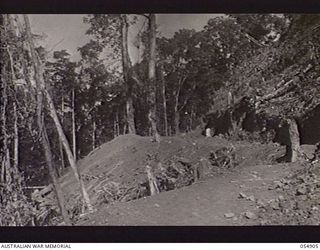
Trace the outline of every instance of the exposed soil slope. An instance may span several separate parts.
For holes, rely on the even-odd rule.
[[[275,181],[287,176],[295,170],[302,166],[298,164],[279,164],[275,165],[263,165],[247,166],[231,173],[226,173],[222,175],[216,176],[190,186],[129,202],[119,203],[101,207],[98,212],[84,217],[78,222],[78,225],[260,225],[265,223],[263,217],[260,216],[261,207],[267,206],[269,203],[277,198],[279,194],[273,187]]]
[[[265,176],[254,178],[255,172],[261,171],[269,173],[270,167],[284,152],[284,148],[276,144],[266,144],[242,142],[231,142],[218,137],[209,138],[190,134],[172,137],[164,137],[160,144],[152,142],[151,138],[132,135],[120,136],[96,149],[85,158],[79,162],[81,174],[84,178],[87,189],[92,202],[98,213],[89,215],[91,219],[82,222],[87,217],[82,217],[79,223],[125,225],[146,224],[162,225],[171,224],[183,225],[190,224],[207,224],[218,225],[242,223],[240,214],[255,204],[237,198],[242,187],[244,192],[252,192],[266,197],[259,188],[266,188],[267,180]],[[146,197],[130,202],[109,200],[105,198],[106,187],[111,184],[119,189],[119,187],[136,187],[147,181],[146,167],[148,155],[156,156],[157,161],[165,165],[177,158],[182,158],[186,160],[193,166],[204,158],[209,159],[211,153],[224,147],[231,148],[235,156],[235,166],[231,169],[223,169],[213,172],[203,179],[190,186],[183,188],[161,193],[152,197]],[[70,209],[76,207],[80,195],[79,188],[71,171],[60,179],[65,192]],[[236,214],[227,220],[224,214],[229,212]],[[275,171],[284,165],[273,167]],[[249,190],[245,190],[246,184],[250,184]],[[282,174],[287,175],[283,170]]]

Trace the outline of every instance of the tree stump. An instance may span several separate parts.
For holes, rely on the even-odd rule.
[[[159,189],[156,182],[156,179],[152,171],[152,167],[150,165],[146,165],[146,171],[148,179],[150,191],[151,196],[156,194],[160,193]]]
[[[201,157],[200,161],[198,163],[195,168],[194,175],[194,180],[197,181],[202,179],[207,176],[211,173],[210,163],[209,160],[204,157]]]
[[[298,155],[300,147],[300,138],[299,134],[298,127],[296,120],[292,119],[288,119],[287,121],[289,125],[289,138],[290,140],[289,145],[287,148],[287,152],[288,158],[290,162],[296,162],[298,158]]]

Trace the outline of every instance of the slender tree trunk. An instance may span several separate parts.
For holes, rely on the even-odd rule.
[[[290,162],[296,162],[298,158],[298,154],[300,147],[300,138],[297,123],[295,120],[296,119],[292,119],[288,120],[289,125],[289,129],[290,143],[289,148],[290,152],[288,152],[290,157]]]
[[[70,225],[72,224],[67,211],[65,207],[65,201],[64,196],[59,183],[58,180],[53,164],[51,149],[45,125],[43,119],[42,114],[38,119],[38,126],[41,132],[41,140],[42,146],[44,150],[47,166],[49,170],[50,177],[51,177],[54,189],[57,199],[59,208],[62,216],[66,225]],[[43,97],[41,97],[40,102],[42,98]]]
[[[47,101],[49,107],[50,115],[54,121],[56,128],[63,145],[69,161],[71,168],[72,168],[76,178],[79,183],[83,198],[86,205],[89,211],[92,212],[93,210],[89,197],[86,190],[82,179],[80,175],[79,170],[76,164],[74,157],[70,148],[70,145],[64,133],[61,125],[52,99],[48,91],[45,87],[46,86],[42,86],[42,91],[44,91]]]
[[[14,123],[14,153],[13,166],[15,171],[18,171],[19,159],[19,134],[18,125],[18,121],[17,106],[15,101],[13,104]]]
[[[13,167],[15,172],[18,172],[18,167],[19,161],[18,163],[19,153],[19,143],[18,124],[17,104],[16,92],[17,94],[16,81],[16,77],[14,69],[14,61],[9,47],[7,47],[7,51],[9,58],[10,64],[11,80],[14,90],[13,110],[14,122],[14,135],[13,133],[14,139],[14,148],[13,155],[14,153],[13,163]],[[10,29],[12,31],[14,31],[14,26],[13,24],[10,16],[8,16]]]
[[[116,126],[116,121],[114,118],[113,123],[113,138],[117,137]]]
[[[192,104],[191,109],[189,121],[189,131],[192,131],[193,129],[193,125],[194,113],[193,106]]]
[[[138,42],[137,40],[138,46],[137,44],[138,48],[137,48],[138,50],[137,63],[140,64],[142,62],[143,56],[142,57],[143,53],[143,48],[141,38],[141,34],[142,33],[138,34],[137,38]]]
[[[77,157],[76,140],[76,128],[75,111],[75,90],[73,86],[72,93],[72,139],[73,153],[75,161],[77,161]]]
[[[177,107],[176,105],[174,111],[175,111],[174,115],[175,121],[175,134],[179,134],[180,132],[180,127],[179,129],[180,121],[180,113]]]
[[[166,93],[166,89],[164,77],[163,75],[164,73],[163,65],[161,63],[160,73],[162,88],[162,100],[163,104],[164,120],[164,128],[165,136],[168,136],[168,125],[167,108]]]
[[[127,134],[127,130],[128,126],[127,119],[126,105],[126,103],[122,108],[122,114],[123,120],[122,118],[123,123],[122,121],[122,126],[120,130],[120,132],[122,128],[122,132],[119,133],[123,135]]]
[[[180,127],[179,129],[180,123],[180,113],[181,107],[179,110],[179,102],[180,92],[183,85],[186,79],[186,76],[179,78],[178,87],[178,88],[179,89],[175,90],[174,97],[175,95],[174,110],[174,118],[175,134],[181,133],[180,132]]]
[[[156,78],[155,74],[156,52],[156,18],[155,14],[150,14],[149,17],[149,68],[148,72],[149,82],[149,100],[150,108],[148,116],[151,126],[153,136],[155,141],[159,143],[160,141],[160,136],[157,129],[156,105]]]
[[[128,133],[131,134],[136,134],[135,124],[134,119],[134,112],[133,101],[132,97],[129,97],[128,95],[126,102],[126,111],[127,117],[128,129]]]
[[[127,123],[124,123],[123,126],[123,134],[124,136],[127,132]]]
[[[175,94],[174,112],[174,122],[175,130],[175,134],[179,134],[180,132],[180,127],[179,129],[180,121],[180,110],[178,108],[179,102],[179,98],[181,86],[181,83],[179,83],[179,85],[178,89]]]
[[[2,123],[3,145],[3,153],[4,155],[2,165],[2,170],[1,175],[2,183],[5,183],[10,184],[11,182],[11,160],[9,145],[9,136],[7,128],[7,108],[9,96],[8,95],[8,76],[6,73],[6,69],[7,63],[3,63],[2,74],[1,73],[2,79],[3,91],[2,100],[3,104]],[[7,15],[7,19],[3,21],[6,23],[4,25],[5,29],[8,22],[9,16],[10,15]],[[10,61],[11,57],[10,52],[8,48],[7,48],[9,59]],[[11,66],[10,64],[12,70],[12,62],[11,60]]]
[[[92,149],[93,151],[96,147],[96,123],[94,118],[93,117],[92,124]]]
[[[6,161],[6,152],[4,152],[3,155],[1,163],[1,170],[0,183],[4,184],[5,182],[5,177]]]
[[[170,125],[168,128],[168,135],[171,136],[172,134],[172,129]]]
[[[7,170],[11,167],[10,160],[10,154],[8,144],[7,122],[7,106],[8,102],[7,87],[7,82],[5,78],[5,66],[3,63],[2,68],[2,72],[1,76],[2,80],[2,87],[3,85],[2,92],[2,126],[3,144],[3,148],[2,152],[3,154],[1,170],[1,183],[8,183],[8,181],[6,178],[7,172],[10,172]]]
[[[91,203],[83,182],[79,173],[78,167],[77,166],[68,141],[64,133],[56,111],[53,101],[46,87],[43,75],[43,71],[42,66],[40,60],[37,55],[35,50],[31,32],[30,24],[27,15],[24,15],[24,20],[25,20],[27,40],[29,45],[31,54],[31,58],[33,63],[35,74],[35,79],[38,86],[44,94],[46,98],[48,107],[52,118],[56,127],[58,133],[63,145],[65,150],[71,167],[79,184],[83,199],[89,211],[93,211]]]
[[[11,172],[11,160],[10,151],[8,147],[8,146],[7,144],[6,153],[6,159],[5,164],[6,162],[5,171],[5,181],[7,184],[11,184],[12,183]]]
[[[122,44],[121,42],[122,47],[121,52],[122,50],[122,59],[123,73],[124,79],[126,86],[126,109],[128,128],[128,133],[131,134],[136,134],[135,124],[134,119],[134,109],[132,95],[132,83],[133,85],[132,75],[130,72],[132,71],[132,67],[129,55],[128,44],[128,30],[129,26],[127,18],[127,15],[123,14],[122,16],[121,14],[121,34]]]
[[[61,174],[65,168],[64,154],[63,150],[63,146],[61,141],[59,137],[59,149],[60,153],[61,165],[61,170],[59,174]],[[61,102],[61,111],[62,109],[61,122],[63,125],[64,121],[64,97],[62,97]]]
[[[228,91],[228,96],[227,100],[229,108],[233,103],[233,96],[231,92],[232,91]]]
[[[61,165],[59,173],[59,177],[60,176],[62,175],[65,168],[64,156],[63,147],[61,140],[59,140],[59,147],[60,159]]]
[[[116,115],[116,136],[119,136],[120,134],[119,119],[119,114],[117,110]]]
[[[37,123],[40,135],[41,141],[42,146],[44,151],[46,161],[50,176],[52,180],[53,185],[56,196],[59,209],[66,225],[71,225],[71,221],[68,215],[68,213],[65,207],[65,202],[61,187],[59,183],[56,175],[56,171],[53,165],[52,155],[49,140],[44,122],[43,113],[43,95],[42,91],[40,87],[39,81],[36,81],[37,89]],[[30,39],[31,33],[29,23],[25,15],[25,18],[28,38]],[[36,65],[33,60],[35,73],[37,73]],[[31,46],[31,41],[29,40],[31,50],[35,48]],[[38,77],[35,78],[38,80]],[[31,52],[33,55],[35,54]]]
[[[0,73],[1,79],[1,86],[0,84],[1,90],[1,103],[0,101],[1,109],[1,124],[2,144],[3,144],[1,150],[1,168],[0,179],[0,183],[3,184],[5,183],[5,179],[6,159],[7,137],[6,132],[6,115],[7,95],[7,82],[5,78],[6,78],[6,66],[5,60],[1,65],[1,75]],[[7,33],[6,26],[6,19],[5,15],[0,15],[0,19],[2,26],[3,24],[5,34]]]

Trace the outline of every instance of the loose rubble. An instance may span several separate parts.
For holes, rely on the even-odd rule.
[[[267,205],[259,208],[260,210],[259,215],[261,224],[266,225],[319,225],[320,219],[320,215],[318,206],[320,205],[320,170],[318,164],[306,163],[301,163],[306,165],[303,169],[296,172],[286,178],[273,183],[277,186],[276,190],[279,194],[277,198],[269,201]]]

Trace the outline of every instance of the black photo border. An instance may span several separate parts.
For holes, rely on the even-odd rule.
[[[188,226],[184,227],[170,226],[119,226],[75,227],[0,227],[0,242],[19,242],[24,243],[28,242],[95,243],[119,242],[124,243],[150,242],[159,243],[169,242],[192,243],[287,243],[320,242],[320,227],[316,226],[216,226],[209,227],[205,226]],[[320,0],[179,0],[63,0],[0,0],[0,11],[4,14],[72,14],[101,13],[320,13]]]

